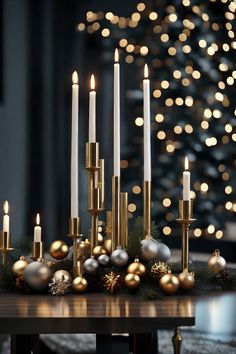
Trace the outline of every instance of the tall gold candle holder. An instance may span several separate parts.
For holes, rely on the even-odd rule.
[[[105,234],[106,232],[106,238],[104,242],[104,245],[107,250],[111,253],[112,239],[112,211],[107,211],[106,214],[106,229]]]
[[[119,247],[121,242],[120,237],[120,176],[113,176],[112,179],[112,242],[111,247],[112,253],[117,247],[118,245]]]
[[[146,239],[150,239],[152,238],[151,233],[151,181],[144,181],[143,184],[143,215],[144,221],[143,219],[144,227],[144,238]]]
[[[98,241],[98,214],[103,210],[104,204],[104,160],[99,160],[99,143],[86,143],[86,168],[88,172],[88,210],[91,215],[91,233],[90,231],[91,238],[90,242],[91,244],[91,254]]]
[[[81,226],[79,217],[74,217],[76,218],[69,218],[69,230],[68,237],[70,237],[73,241],[73,278],[76,278],[78,274],[77,253],[78,255],[78,239],[79,239],[81,235],[80,230]]]
[[[15,249],[11,247],[11,234],[10,232],[0,231],[0,251],[2,254],[2,265],[5,266],[7,265],[8,261],[8,253],[9,253]]]
[[[195,221],[197,219],[193,219],[193,200],[191,199],[189,200],[179,200],[179,218],[176,220],[181,224],[182,230],[182,246],[181,248],[182,252],[181,256],[182,270],[187,269],[188,271],[189,265],[189,231],[191,223]]]
[[[31,258],[32,260],[43,259],[44,257],[44,243],[42,241],[38,242],[34,242],[33,240],[31,250]]]
[[[122,249],[125,249],[127,247],[128,241],[128,193],[126,192],[121,192],[120,195],[120,245]]]

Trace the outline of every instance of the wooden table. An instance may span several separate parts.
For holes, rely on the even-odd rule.
[[[184,326],[193,326],[195,322],[194,311],[194,306],[192,301],[176,297],[167,297],[163,300],[157,301],[143,301],[138,299],[133,296],[107,295],[100,294],[70,295],[62,297],[58,297],[47,295],[34,295],[0,294],[0,334],[12,334],[12,354],[22,354],[39,353],[39,334],[82,333],[97,333],[97,353],[112,354],[112,333],[129,333],[132,340],[132,349],[135,354],[157,354],[157,336],[156,334],[158,329],[175,329],[175,334],[173,338],[173,342],[175,353],[180,353],[181,336],[179,331],[179,327]]]

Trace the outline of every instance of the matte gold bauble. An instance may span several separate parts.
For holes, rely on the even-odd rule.
[[[57,271],[53,274],[53,278],[57,279],[55,280],[67,281],[71,283],[72,278],[71,277],[70,273],[68,271],[64,270],[59,270]]]
[[[181,274],[180,272],[178,279],[179,277],[180,287],[184,289],[189,289],[193,288],[193,287],[195,283],[195,276],[193,272],[190,272],[186,269],[185,268]]]
[[[140,263],[138,258],[136,259],[135,259],[133,263],[131,263],[128,267],[127,272],[130,273],[136,274],[141,277],[145,274],[146,270],[146,267],[141,263]]]
[[[213,255],[209,258],[208,263],[208,268],[212,270],[213,272],[218,273],[224,270],[225,266],[226,266],[226,262],[224,258],[220,256],[220,252],[217,248],[213,253]]]
[[[84,258],[85,259],[89,258],[91,249],[91,245],[88,239],[84,240],[86,241],[81,241],[78,246],[78,251],[77,255],[78,259]]]
[[[178,278],[174,275],[170,273],[168,273],[161,277],[160,282],[159,280],[159,285],[162,291],[166,294],[171,294],[175,293],[178,290],[179,286],[179,282]]]
[[[12,267],[12,271],[14,275],[14,276],[19,277],[19,276],[23,276],[24,269],[26,268],[29,263],[28,262],[25,258],[26,257],[21,256],[19,260],[14,263]]]
[[[135,289],[139,287],[140,283],[140,277],[136,274],[130,273],[126,275],[124,280],[125,284],[128,289]]]
[[[72,285],[73,290],[77,293],[83,293],[87,290],[88,284],[86,279],[81,275],[78,276],[73,280]]]
[[[107,250],[108,250],[108,254],[110,254],[112,251],[112,243],[110,238],[104,240],[104,245]]]
[[[52,257],[57,260],[61,260],[68,256],[69,251],[69,248],[66,243],[60,240],[56,240],[51,244],[49,252]]]
[[[101,255],[107,254],[108,252],[103,246],[99,245],[97,246],[93,249],[92,253],[95,258],[97,258]]]

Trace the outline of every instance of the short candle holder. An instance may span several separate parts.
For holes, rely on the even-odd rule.
[[[120,176],[112,176],[112,236],[111,251],[113,252],[117,247],[121,245],[120,234]]]
[[[187,269],[188,271],[189,267],[189,231],[191,223],[197,220],[193,218],[193,200],[191,199],[189,200],[179,200],[179,217],[176,221],[181,224],[182,230],[182,248],[181,246],[182,253],[181,258],[182,270]]]
[[[150,239],[152,238],[151,233],[151,181],[143,181],[143,216],[144,238],[146,239]]]
[[[35,261],[38,259],[43,259],[44,257],[44,243],[41,241],[37,242],[32,242],[31,253],[31,259]]]
[[[7,265],[8,261],[8,253],[9,253],[15,249],[11,247],[11,234],[10,232],[0,231],[0,251],[2,254],[2,265],[5,266]]]
[[[81,236],[80,231],[81,224],[80,226],[80,218],[78,217],[74,217],[76,218],[70,218],[69,221],[69,230],[68,237],[70,237],[73,241],[73,278],[76,278],[78,274],[77,256],[78,252],[78,240]]]

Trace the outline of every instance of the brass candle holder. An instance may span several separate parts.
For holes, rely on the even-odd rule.
[[[69,230],[68,237],[70,237],[73,241],[73,278],[76,278],[78,274],[77,256],[78,252],[78,240],[81,236],[80,229],[81,228],[80,219],[79,217],[74,217],[76,218],[69,218]]]
[[[15,249],[11,247],[11,234],[10,232],[0,231],[0,251],[2,254],[2,265],[5,266],[7,265],[8,261],[8,253],[9,253]]]
[[[90,241],[91,245],[91,254],[98,241],[98,214],[103,210],[104,204],[104,160],[99,160],[99,143],[86,143],[86,168],[88,172],[88,210],[91,215],[91,229],[90,233],[91,237]]]
[[[121,192],[120,195],[120,245],[122,249],[125,249],[127,247],[128,241],[128,193],[126,192]]]
[[[44,257],[44,244],[41,240],[40,242],[32,242],[31,253],[31,259],[36,261],[38,259],[43,259]]]
[[[118,245],[119,247],[121,242],[120,237],[120,176],[113,176],[112,179],[112,242],[111,247],[112,253],[117,247]]]
[[[182,230],[182,246],[181,248],[182,252],[181,256],[182,270],[187,269],[188,271],[189,265],[189,230],[191,223],[195,221],[197,219],[193,219],[193,200],[191,199],[189,200],[179,200],[179,218],[176,220],[181,224]]]
[[[107,211],[106,214],[106,229],[105,234],[106,232],[106,238],[104,242],[104,245],[107,250],[111,253],[112,236],[112,211]]]
[[[143,214],[144,234],[144,238],[146,239],[150,239],[152,238],[151,233],[151,181],[144,181],[143,184]]]

